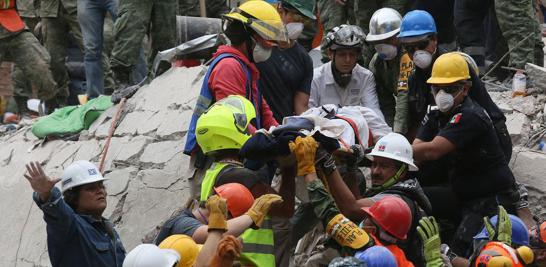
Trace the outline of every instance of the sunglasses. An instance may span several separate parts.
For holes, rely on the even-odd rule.
[[[417,50],[423,50],[427,48],[430,42],[430,39],[427,38],[427,39],[415,43],[403,44],[403,46],[406,51],[412,54]]]
[[[441,90],[449,94],[452,94],[460,91],[464,86],[465,85],[458,85],[442,86],[438,86],[432,85],[431,88],[434,95],[435,95]]]

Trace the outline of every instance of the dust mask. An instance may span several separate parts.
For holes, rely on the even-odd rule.
[[[264,61],[268,60],[271,55],[272,51],[272,49],[263,47],[260,43],[256,42],[253,50],[253,59],[255,63],[266,62]]]
[[[398,50],[396,46],[388,44],[377,44],[376,46],[375,44],[375,49],[377,52],[380,59],[385,60],[390,60],[396,57]]]
[[[435,101],[438,108],[442,113],[446,113],[450,111],[452,108],[454,104],[454,99],[455,97],[450,94],[445,92],[444,90],[440,90],[435,96]],[[457,96],[463,91],[459,91],[459,93],[455,96]]]
[[[432,54],[427,51],[423,50],[416,50],[413,55],[413,61],[418,68],[424,69],[428,68],[431,64],[432,60]]]
[[[301,34],[302,33],[304,28],[304,24],[300,22],[292,22],[287,24],[286,23],[286,28],[288,36],[288,37],[290,40],[294,40],[298,39]]]

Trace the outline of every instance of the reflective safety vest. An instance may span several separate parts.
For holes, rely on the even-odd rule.
[[[266,216],[261,228],[256,230],[252,229],[247,229],[241,236],[243,243],[243,250],[239,260],[243,266],[273,267],[277,264],[275,263],[274,244],[274,236],[272,228],[272,223],[270,218]],[[215,162],[206,172],[202,183],[200,201],[206,201],[211,194],[217,177],[226,166],[236,167],[232,165],[224,163]]]

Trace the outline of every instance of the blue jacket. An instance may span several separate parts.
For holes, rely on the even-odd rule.
[[[50,199],[45,203],[41,201],[37,193],[33,193],[33,198],[36,203],[44,213],[44,219],[47,224],[47,240],[49,257],[53,267],[72,267],[76,266],[81,267],[122,267],[125,256],[125,250],[119,237],[112,224],[104,218],[101,220],[97,220],[87,215],[82,215],[75,213],[73,209],[62,199],[60,190],[55,187],[51,193]],[[114,238],[110,238],[113,234]]]

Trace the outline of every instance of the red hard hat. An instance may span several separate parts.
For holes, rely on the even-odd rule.
[[[407,233],[410,228],[412,220],[411,210],[404,200],[394,196],[387,196],[374,203],[371,207],[362,208],[363,211],[367,213],[369,217],[385,231],[391,235],[399,239],[404,240],[407,238]]]
[[[228,210],[233,218],[243,215],[253,204],[254,198],[251,192],[244,185],[237,183],[228,183],[214,188],[215,193],[226,200]]]

